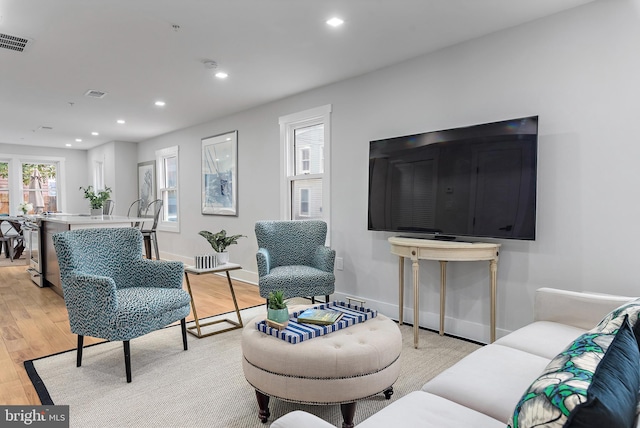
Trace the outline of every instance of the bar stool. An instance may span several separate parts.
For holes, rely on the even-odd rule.
[[[149,203],[147,207],[145,216],[148,216],[151,212],[153,215],[153,224],[151,228],[145,230],[143,222],[141,230],[143,236],[147,258],[150,259],[152,258],[151,244],[153,244],[155,251],[156,259],[160,260],[156,231],[160,213],[162,212],[163,202],[160,198]]]

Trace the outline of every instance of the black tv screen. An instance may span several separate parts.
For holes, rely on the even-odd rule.
[[[370,142],[369,169],[368,230],[427,234],[447,239],[462,236],[534,240],[536,225],[536,192],[538,116],[534,116],[472,126],[378,140]]]

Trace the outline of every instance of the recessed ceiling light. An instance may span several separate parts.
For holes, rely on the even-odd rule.
[[[118,119],[117,122],[119,124],[124,124],[126,123],[125,120],[121,119]]]
[[[337,17],[333,17],[325,22],[327,24],[333,27],[337,27],[343,24],[344,22],[345,21]]]
[[[90,133],[92,134],[90,135],[94,136],[98,136],[99,134],[98,132],[94,131]]]
[[[156,100],[155,105],[160,107],[165,106],[166,103],[163,101],[157,101]]]
[[[66,143],[65,146],[68,147],[72,147],[72,144],[68,143]]]
[[[82,139],[78,138],[76,138],[75,141],[78,142],[82,142]]]
[[[217,72],[215,75],[215,77],[222,79],[224,79],[228,77],[228,74],[224,72]]]

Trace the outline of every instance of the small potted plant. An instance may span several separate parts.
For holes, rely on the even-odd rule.
[[[229,259],[229,255],[226,250],[229,245],[236,244],[238,239],[246,236],[238,234],[239,235],[229,235],[229,237],[224,229],[216,233],[212,233],[208,231],[200,231],[199,235],[203,236],[208,241],[212,248],[216,253],[217,265],[228,263]]]
[[[268,301],[267,320],[272,321],[284,327],[288,323],[289,317],[288,309],[287,304],[284,300],[284,291],[279,290],[269,293],[268,297]]]
[[[103,208],[104,202],[110,198],[110,194],[111,190],[109,187],[105,187],[105,189],[100,191],[97,194],[94,190],[92,185],[86,187],[82,187],[78,188],[84,192],[84,197],[89,200],[90,205],[91,209],[91,216],[101,216],[103,212]]]

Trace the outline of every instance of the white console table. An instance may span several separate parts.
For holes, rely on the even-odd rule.
[[[490,310],[491,318],[491,342],[495,342],[496,316],[497,264],[500,244],[457,242],[397,237],[392,237],[388,239],[391,245],[391,253],[399,256],[399,323],[403,324],[404,294],[404,257],[412,260],[414,301],[414,347],[418,348],[419,312],[419,260],[436,260],[440,262],[441,279],[440,284],[440,325],[439,330],[440,336],[444,334],[445,303],[446,287],[446,265],[448,261],[489,261],[490,269],[490,294],[491,306]]]

